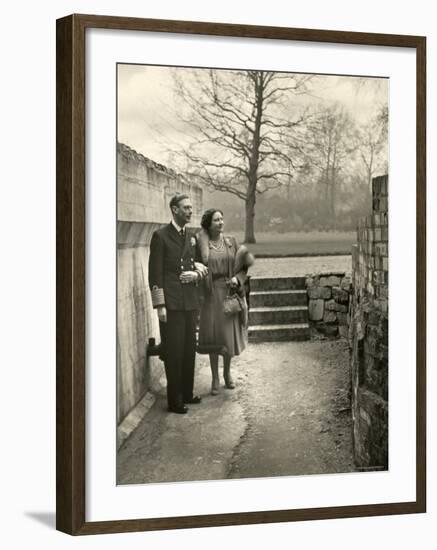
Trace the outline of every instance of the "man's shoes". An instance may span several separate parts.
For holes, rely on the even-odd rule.
[[[186,414],[188,411],[188,407],[184,406],[180,406],[178,407],[168,407],[168,412],[172,412],[178,414]]]
[[[186,400],[184,400],[184,403],[191,404],[200,404],[202,400],[203,399],[199,396],[194,396],[190,399]]]

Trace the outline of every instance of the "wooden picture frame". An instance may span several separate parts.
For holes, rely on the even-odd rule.
[[[426,512],[426,233],[426,38],[418,36],[412,36],[210,23],[128,18],[90,15],[71,15],[57,21],[57,200],[57,412],[56,424],[57,432],[57,530],[74,535],[280,522],[415,513]],[[416,53],[416,121],[417,269],[416,301],[417,305],[416,409],[416,499],[410,502],[234,513],[191,516],[86,522],[85,472],[85,438],[86,420],[85,385],[86,362],[85,357],[86,280],[85,269],[86,245],[85,218],[86,199],[85,176],[86,155],[85,142],[85,33],[89,28],[252,38],[260,38],[340,44],[371,45],[413,49]]]

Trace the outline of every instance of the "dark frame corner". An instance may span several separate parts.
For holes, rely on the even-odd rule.
[[[57,309],[56,432],[56,462],[57,530],[74,535],[264,523],[415,513],[426,512],[426,37],[272,27],[87,15],[72,15],[57,20],[56,46],[57,50],[57,83],[56,106],[57,122],[56,161],[57,197],[56,201],[57,281],[56,305]],[[416,181],[417,203],[417,353],[416,367],[417,383],[416,500],[412,502],[287,510],[97,522],[86,522],[85,516],[85,232],[85,33],[86,28],[99,28],[256,38],[262,38],[416,48],[417,120],[417,174]]]

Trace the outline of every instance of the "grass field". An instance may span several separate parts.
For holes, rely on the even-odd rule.
[[[352,257],[349,255],[336,256],[332,255],[321,255],[317,256],[293,257],[262,258],[258,257],[249,271],[250,277],[297,277],[311,274],[334,273],[346,273],[350,274],[352,269]]]
[[[356,232],[311,232],[275,233],[260,233],[255,234],[257,243],[247,245],[251,252],[260,257],[308,256],[329,255],[338,255],[351,254],[351,247],[356,241]],[[244,237],[243,233],[235,233],[235,236],[242,244]]]

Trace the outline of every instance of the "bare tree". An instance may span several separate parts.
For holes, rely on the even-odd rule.
[[[345,109],[336,103],[335,105],[329,107],[321,108],[307,128],[305,149],[306,165],[306,170],[314,173],[317,180],[323,187],[325,208],[331,219],[335,220],[336,210],[336,201],[337,189],[346,168],[351,166],[355,155],[356,147],[356,129],[354,121]]]
[[[366,180],[370,190],[371,188],[371,182],[377,171],[387,172],[387,154],[388,132],[388,110],[386,106],[381,108],[377,115],[366,124],[360,127],[358,137],[358,144],[359,156],[364,167]]]
[[[186,161],[186,174],[217,190],[231,193],[245,202],[245,242],[256,243],[254,225],[256,196],[289,182],[293,171],[299,165],[301,153],[302,126],[308,115],[302,106],[293,101],[296,95],[308,93],[307,85],[312,76],[260,71],[219,71],[211,69],[186,71],[182,74],[174,73],[174,77],[181,115],[191,134],[191,142],[179,152]]]

